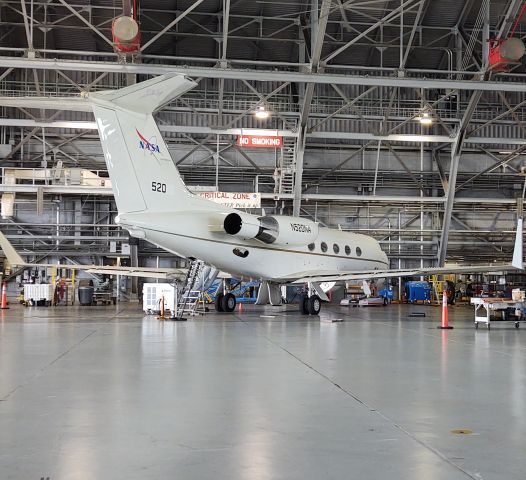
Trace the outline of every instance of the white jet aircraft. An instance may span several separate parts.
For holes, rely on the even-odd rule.
[[[522,218],[518,223],[512,264],[394,270],[389,268],[388,258],[376,240],[370,236],[321,227],[317,223],[304,218],[276,215],[257,216],[223,206],[192,194],[186,187],[174,163],[153,117],[153,113],[194,87],[197,83],[182,75],[174,74],[157,77],[119,90],[90,93],[84,97],[93,110],[118,209],[117,222],[134,237],[146,240],[181,257],[201,260],[211,266],[236,276],[262,279],[257,304],[281,305],[280,284],[309,284],[309,293],[300,304],[301,313],[317,315],[320,311],[322,300],[328,300],[319,283],[331,281],[452,273],[470,273],[522,269]],[[236,304],[235,296],[228,293],[220,294],[215,306],[219,311],[232,312]],[[8,257],[16,254],[5,238],[1,235],[0,244]],[[10,258],[11,263],[19,264],[20,258]],[[152,268],[143,276],[151,276]]]

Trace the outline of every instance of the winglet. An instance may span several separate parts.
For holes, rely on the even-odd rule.
[[[512,266],[518,269],[523,269],[523,218],[518,218],[516,235],[514,248],[512,262]]]
[[[26,264],[22,258],[1,231],[0,234],[0,246],[6,256],[9,263],[13,266],[22,266]]]

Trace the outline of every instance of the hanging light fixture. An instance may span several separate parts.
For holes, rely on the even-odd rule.
[[[266,109],[264,105],[259,105],[254,112],[255,117],[262,120],[265,119],[269,118],[270,114],[269,113]]]
[[[433,119],[430,114],[429,112],[422,112],[417,118],[421,125],[428,126],[432,125],[433,121]]]

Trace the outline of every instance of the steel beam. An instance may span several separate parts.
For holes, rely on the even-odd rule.
[[[208,67],[178,66],[147,64],[126,64],[111,62],[104,62],[34,59],[0,56],[0,67],[9,68],[35,69],[73,71],[84,71],[160,75],[170,73],[177,73],[193,77],[214,78],[222,78],[236,80],[244,79],[257,81],[280,82],[295,82],[299,83],[376,86],[429,89],[488,91],[519,92],[526,92],[526,82],[487,81],[442,79],[435,79],[419,77],[401,77],[366,75],[355,75],[328,73],[312,73],[271,70],[228,69]]]
[[[455,141],[452,147],[451,154],[450,170],[449,175],[448,182],[447,199],[443,217],[442,230],[438,255],[438,265],[443,266],[445,262],[447,250],[447,246],[451,221],[451,216],[455,200],[456,184],[459,163],[463,146],[467,133],[467,128],[482,95],[482,91],[477,91],[472,94],[470,101],[462,119]]]
[[[271,113],[276,115],[283,120],[285,126],[291,127],[295,127],[289,119],[276,110],[266,103],[268,98],[262,94],[254,87],[250,83],[245,80],[241,80],[255,95],[259,97],[260,101]],[[281,90],[290,84],[286,83],[282,85]]]
[[[326,122],[339,113],[347,108],[354,112],[356,116],[357,116],[363,120],[365,119],[361,112],[361,111],[353,105],[366,96],[370,93],[376,90],[377,87],[372,87],[363,92],[359,95],[353,99],[349,99],[342,91],[337,85],[332,85],[333,89],[339,94],[346,103],[344,105],[325,117],[312,127],[309,129],[309,133],[316,129],[321,125]]]
[[[511,0],[509,4],[508,8],[497,35],[496,38],[499,39],[507,36],[519,12],[520,8],[523,3],[523,0]]]
[[[295,161],[294,185],[293,215],[299,216],[301,208],[302,180],[308,120],[310,113],[315,84],[309,83],[306,88],[303,98],[299,122],[299,133],[296,144]],[[323,0],[318,17],[317,0],[313,0],[312,5],[311,17],[312,29],[312,45],[310,67],[310,73],[318,72],[320,66],[320,62],[328,19],[330,12],[331,0]]]
[[[153,37],[143,45],[141,46],[140,51],[142,52],[150,46],[156,41],[165,33],[178,23],[181,20],[205,0],[196,0],[193,4],[188,7],[185,11],[181,13],[171,22]],[[60,0],[58,1],[64,2],[64,0]]]
[[[482,95],[482,91],[475,91],[471,97],[459,127],[456,140],[452,150],[448,191],[443,220],[442,231],[438,256],[438,262],[439,266],[443,266],[445,262],[451,217],[455,200],[456,182],[459,161],[464,143],[467,139],[467,131],[469,124]],[[507,16],[501,24],[499,31],[498,38],[505,38],[508,34],[512,24],[508,20]],[[482,62],[486,69],[480,75],[480,84],[488,84],[491,76],[491,71],[487,70],[488,64],[487,58],[483,58]],[[481,8],[486,8],[485,17],[486,23],[489,23],[489,3],[483,3]],[[516,7],[517,0],[512,0],[508,13],[512,12]],[[500,88],[495,90],[503,92]],[[522,151],[522,147],[516,151]],[[495,169],[497,165],[490,168]],[[482,41],[489,40],[483,38]],[[472,35],[476,34],[473,31]]]
[[[432,150],[432,156],[433,160],[437,166],[438,171],[444,192],[445,193],[447,192],[448,186],[448,182],[442,165],[439,158],[438,153],[436,150]]]
[[[505,165],[516,158],[523,153],[526,149],[526,144],[515,151],[507,155],[503,159],[499,159],[495,164],[476,174],[464,182],[455,190],[458,191],[477,178],[488,173],[490,173],[497,168]]]
[[[222,52],[221,59],[224,60],[227,58],[227,53],[228,39],[229,29],[230,7],[230,0],[223,0],[223,29],[222,48]]]
[[[417,29],[420,25],[421,20],[423,17],[424,6],[426,5],[427,0],[420,0],[419,8],[415,19],[405,51],[402,61],[400,65],[400,69],[404,69],[408,59],[411,49]]]
[[[511,111],[513,110],[513,108],[508,101],[503,93],[499,91],[497,93],[502,102],[510,112],[510,114],[513,119],[517,125],[522,131],[524,136],[526,136],[526,128],[525,124],[519,117],[515,111]]]
[[[302,199],[311,202],[339,202],[357,204],[384,204],[388,205],[401,204],[414,204],[443,205],[446,201],[445,197],[396,196],[375,195],[313,194],[306,193],[302,195]],[[38,189],[42,188],[45,194],[70,195],[83,195],[104,196],[113,197],[113,192],[111,187],[64,186],[56,185],[23,185],[25,184],[12,185],[0,184],[0,193],[8,192],[19,193],[37,194]],[[517,205],[517,199],[513,198],[497,198],[493,199],[489,198],[458,198],[455,204],[478,205],[513,206]],[[286,194],[260,193],[263,200],[292,200],[295,194]],[[415,233],[421,233],[418,229]]]
[[[95,33],[100,37],[107,43],[113,47],[113,42],[97,28],[91,23],[87,20],[78,12],[64,0],[57,0],[65,7],[75,16],[91,29]]]
[[[385,144],[389,150],[397,160],[400,164],[404,170],[417,186],[423,194],[425,190],[423,185],[422,184],[416,177],[411,170],[410,170],[401,157],[392,147],[387,141]]]
[[[393,10],[387,15],[366,29],[350,41],[327,56],[322,62],[327,63],[342,53],[348,48],[370,33],[380,26],[391,20],[395,19],[401,15],[402,11],[406,11],[415,6],[416,5],[415,0],[407,0],[394,10]]]
[[[468,233],[479,240],[488,245],[497,252],[501,253],[500,247],[491,242],[477,234],[476,230],[474,230],[468,225],[460,219],[454,215],[452,215],[452,220],[465,229],[467,234]],[[460,231],[459,234],[464,232]],[[494,233],[493,231],[489,233]]]
[[[309,133],[309,139],[335,139],[353,141],[378,141],[412,143],[426,143],[451,144],[455,142],[455,138],[439,135],[418,135],[404,134],[376,135],[368,133],[354,132],[317,131]],[[298,137],[298,132],[293,130],[256,129],[246,128],[220,128],[185,125],[176,125],[162,124],[158,126],[162,132],[181,133],[200,135],[232,135],[249,134],[252,129],[259,134],[275,135],[294,138]],[[45,121],[25,119],[12,119],[0,118],[0,126],[7,126],[31,128],[50,128],[84,130],[97,130],[96,123],[83,121]],[[517,138],[479,137],[473,137],[466,140],[466,144],[483,145],[526,145],[526,139]]]

